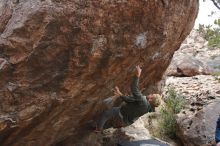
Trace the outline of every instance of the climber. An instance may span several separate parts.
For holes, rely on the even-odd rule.
[[[219,117],[217,121],[216,127],[215,136],[216,146],[220,146],[220,114]]]
[[[124,127],[130,125],[135,122],[138,118],[146,113],[154,111],[155,107],[159,106],[160,102],[159,98],[158,96],[148,95],[147,97],[143,95],[142,94],[138,87],[140,75],[141,75],[142,70],[139,65],[137,66],[136,67],[136,73],[134,77],[132,82],[131,87],[132,96],[126,96],[122,94],[117,86],[116,86],[114,91],[115,97],[119,97],[126,103],[119,107],[113,107],[103,113],[97,125],[95,132],[101,132],[106,122],[113,118],[117,123],[111,125],[119,125],[116,127]]]

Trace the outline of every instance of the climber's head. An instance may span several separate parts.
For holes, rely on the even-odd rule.
[[[154,108],[159,106],[161,102],[161,98],[160,95],[156,94],[151,94],[147,96],[147,100],[148,100],[152,108],[154,109]]]

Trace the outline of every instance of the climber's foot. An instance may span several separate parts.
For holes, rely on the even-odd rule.
[[[103,130],[99,128],[97,128],[93,131],[96,133],[101,133]]]

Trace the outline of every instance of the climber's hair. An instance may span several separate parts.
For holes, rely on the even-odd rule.
[[[161,96],[158,94],[152,94],[153,98],[153,105],[154,107],[158,107],[161,103]]]
[[[159,106],[161,103],[161,96],[158,94],[151,94],[147,96],[152,96],[153,97],[153,101],[150,102],[151,107],[153,112],[155,112],[155,108]]]

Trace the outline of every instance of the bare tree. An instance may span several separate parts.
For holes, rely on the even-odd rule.
[[[216,7],[220,10],[220,0],[211,0]]]

